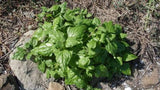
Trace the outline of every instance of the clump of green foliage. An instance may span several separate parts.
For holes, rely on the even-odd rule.
[[[102,25],[101,22],[98,18],[94,18],[91,14],[86,11],[88,10],[73,9],[73,10],[66,8],[66,3],[59,5],[55,5],[50,8],[43,7],[42,13],[38,14],[38,19],[41,23],[41,24],[32,37],[31,40],[22,47],[18,47],[17,52],[13,55],[14,59],[22,60],[26,59],[28,60],[33,59],[34,62],[38,64],[38,67],[41,71],[46,73],[48,78],[50,77],[59,78],[65,78],[65,84],[75,85],[79,88],[84,88],[89,90],[92,88],[89,84],[91,79],[94,77],[98,78],[103,77],[111,78],[115,74],[120,74],[131,75],[130,64],[129,66],[128,62],[137,58],[136,56],[130,53],[128,48],[129,46],[125,40],[126,34],[122,33],[122,29],[120,25],[114,24],[110,21],[111,22],[104,22]]]

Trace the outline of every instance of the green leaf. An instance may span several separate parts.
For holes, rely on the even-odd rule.
[[[40,62],[41,64],[42,58],[43,57],[38,56],[37,55],[34,59],[34,62],[39,64]]]
[[[118,48],[117,44],[114,42],[108,42],[106,46],[105,47],[105,48],[108,52],[114,56],[115,56],[116,53]]]
[[[124,63],[122,67],[121,68],[121,72],[126,75],[131,75],[130,65],[128,63]]]
[[[54,43],[55,47],[58,48],[64,48],[65,42],[65,37],[63,32],[55,30],[49,32],[50,41],[48,42]]]
[[[86,72],[87,76],[92,77],[94,75],[92,73],[95,68],[94,66],[89,66],[86,68]]]
[[[91,58],[95,57],[93,56],[97,54],[96,53],[94,50],[90,49],[88,49],[88,54],[90,58]]]
[[[100,38],[97,36],[92,38],[94,39],[92,40],[96,40],[94,41],[98,42]]]
[[[75,22],[74,20],[74,25],[82,25],[84,18],[83,20],[83,16],[80,15],[75,17],[74,18]]]
[[[65,84],[73,84],[77,86],[78,88],[82,88],[86,87],[87,84],[85,80],[84,81],[84,77],[80,75],[80,72],[73,69],[68,68],[66,69],[67,71],[67,76],[65,80]]]
[[[49,56],[51,56],[53,52],[52,47],[53,44],[51,43],[45,43],[41,44],[39,47],[35,47],[33,50],[32,48],[31,52],[34,56],[35,55]]]
[[[50,78],[50,70],[48,68],[46,71],[46,77],[49,78]]]
[[[47,67],[53,68],[53,64],[54,65],[51,59],[47,60],[46,59],[45,63]]]
[[[68,37],[72,37],[77,39],[81,39],[83,37],[84,33],[86,30],[86,26],[82,25],[81,26],[71,27],[70,26],[67,30]]]
[[[67,4],[65,1],[64,3],[63,3],[60,5],[61,9],[61,13],[65,13]]]
[[[48,18],[51,18],[52,16],[52,14],[46,14],[47,19]]]
[[[69,9],[68,9],[64,15],[63,18],[64,16],[65,20],[69,21],[73,21],[74,18],[72,14],[73,14],[73,11]]]
[[[67,38],[65,46],[68,47],[72,47],[81,43],[83,43],[81,41],[83,37],[84,33],[85,29],[86,31],[86,26],[82,25],[83,26],[69,27],[67,30],[67,32],[68,38]]]
[[[37,46],[38,46],[38,40],[39,42],[38,38],[33,37],[32,39],[31,37],[31,41],[30,41],[33,47],[33,48]]]
[[[101,22],[98,18],[94,18],[92,24],[99,26],[101,23]]]
[[[64,17],[67,21],[72,21],[73,19],[72,15],[68,14],[65,14]]]
[[[129,61],[133,60],[137,58],[138,57],[133,54],[129,53],[125,53],[124,55],[123,53],[123,61]]]
[[[126,38],[127,34],[123,33],[120,33],[120,38],[122,39]]]
[[[86,51],[87,50],[83,49],[79,51],[77,55],[80,56],[85,56],[86,52]]]
[[[55,5],[53,6],[47,10],[49,11],[47,12],[57,11],[59,9],[59,5]]]
[[[51,77],[57,78],[61,78],[60,77],[57,72],[58,71],[55,71],[51,70],[50,73]]]
[[[89,13],[85,16],[89,18],[90,17],[92,17],[92,15],[93,14]]]
[[[41,12],[41,13],[36,16],[38,16],[38,20],[42,21],[44,16],[45,16],[46,13],[45,12]]]
[[[39,70],[43,72],[45,72],[46,66],[44,61],[42,61],[38,66]]]
[[[68,27],[66,26],[72,26],[72,24],[68,22],[65,22],[64,26]]]
[[[59,78],[59,77],[56,71],[54,71],[51,69],[47,69],[46,72],[47,78],[54,77],[55,78]]]
[[[109,75],[109,73],[107,67],[101,64],[102,65],[97,66],[96,68],[95,75],[97,78],[100,77],[108,77]]]
[[[85,19],[81,20],[81,23],[88,26],[91,26],[92,22],[92,20],[90,19]]]
[[[65,46],[68,47],[66,48],[72,47],[81,43],[83,43],[75,38],[70,37],[68,38],[67,38]]]
[[[115,31],[112,21],[108,21],[110,22],[106,22],[103,24],[101,25],[104,26],[107,30],[107,32],[114,33],[116,33],[116,29]]]
[[[105,43],[106,34],[102,33],[100,39],[100,41],[101,43]]]
[[[92,47],[92,49],[96,48],[96,41],[92,39],[93,40],[91,40],[87,43],[87,47],[91,49]]]
[[[92,33],[96,30],[94,28],[90,27],[88,29],[90,33]]]
[[[129,44],[127,42],[123,41],[120,42],[122,43],[126,46],[124,47],[129,47]]]
[[[119,24],[115,24],[114,26],[114,30],[115,29],[117,34],[122,32],[122,28]]]
[[[83,8],[81,11],[81,15],[82,14],[86,15],[88,11],[87,10],[87,9],[84,10]]]
[[[70,61],[72,56],[72,51],[62,50],[64,51],[60,51],[56,53],[55,52],[56,60],[56,61],[62,69],[62,72],[65,72],[66,69],[68,64],[69,64]]]
[[[90,64],[90,60],[89,57],[80,56],[80,58],[78,62],[78,66],[81,68],[86,69],[86,67]]]
[[[94,58],[95,63],[96,63],[99,64],[97,63],[101,64],[105,64],[109,57],[109,53],[103,48],[96,48],[95,53],[96,51],[96,54]]]
[[[26,59],[26,60],[30,60],[32,56],[32,53],[31,52],[27,54]]]
[[[43,30],[49,31],[47,30],[52,30],[52,23],[48,22],[44,22],[44,24],[42,26]],[[38,33],[42,33],[43,33],[41,30],[35,33],[37,33],[36,35],[38,35]]]
[[[107,29],[105,27],[101,26],[97,28],[99,29],[98,30],[102,31],[103,32],[107,32]]]
[[[41,7],[43,12],[45,12],[49,9],[48,8],[41,6],[43,7]]]
[[[96,35],[101,35],[103,32],[101,30],[97,30],[96,33]]]
[[[28,42],[32,45],[30,46],[36,47],[37,46],[39,42],[44,42],[45,41],[48,34],[48,30],[47,32],[45,28],[45,30],[42,30],[42,28],[38,28],[34,33],[32,37],[30,42]]]
[[[25,42],[24,49],[29,49],[27,48],[31,49],[32,47],[31,42],[27,42],[26,44]]]
[[[117,57],[117,59],[120,65],[123,65],[122,57]]]
[[[125,51],[126,50],[126,46],[122,43],[117,41],[116,43],[118,47],[118,48],[117,52],[120,53]]]
[[[18,47],[17,50],[18,51],[14,53],[13,58],[13,59],[22,60],[24,59],[24,57],[26,54],[27,53],[26,50],[21,47]]]
[[[59,75],[62,79],[63,78],[65,77],[67,72],[66,73],[66,69],[64,72],[63,66],[62,68],[57,68],[55,71],[55,75],[56,73],[58,77]]]
[[[115,39],[116,39],[117,35],[116,37],[116,34],[109,34],[108,38],[112,41]]]
[[[56,17],[53,22],[53,29],[56,30],[57,30],[57,28],[62,26],[63,24],[63,19],[60,15],[59,17]],[[52,30],[51,28],[50,30]]]

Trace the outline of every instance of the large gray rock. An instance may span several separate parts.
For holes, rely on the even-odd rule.
[[[23,61],[17,60],[13,60],[11,57],[12,57],[14,52],[16,51],[14,50],[10,55],[10,56],[9,64],[14,73],[17,77],[21,83],[24,89],[27,90],[45,90],[46,88],[47,86],[48,88],[48,79],[47,79],[45,74],[39,71],[37,65],[33,62],[31,60]],[[24,43],[28,42],[33,34],[35,32],[33,31],[29,31],[23,35],[16,45],[16,46],[23,45],[24,45]]]

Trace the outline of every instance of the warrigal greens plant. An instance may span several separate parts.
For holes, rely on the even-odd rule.
[[[102,23],[98,18],[92,16],[92,14],[88,13],[86,9],[70,9],[66,7],[66,3],[64,3],[60,5],[55,5],[50,8],[42,7],[42,12],[38,16],[37,20],[39,21],[39,28],[35,32],[32,37],[30,41],[26,43],[23,47],[18,47],[16,52],[14,53],[13,58],[19,60],[32,60],[38,64],[38,68],[43,72],[46,73],[47,77],[53,77],[57,79],[60,78],[64,78],[66,85],[76,85],[76,87],[87,90],[94,90],[90,84],[92,77],[97,78],[101,77],[112,78],[116,74],[120,74],[131,75],[130,66],[128,62],[137,58],[136,56],[130,53],[129,49],[129,44],[125,40],[126,34],[122,33],[122,27],[117,24],[113,24],[111,21]]]

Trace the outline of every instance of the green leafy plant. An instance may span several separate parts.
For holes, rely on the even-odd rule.
[[[111,22],[104,22],[102,25],[101,22],[98,18],[94,18],[91,14],[86,11],[88,10],[73,9],[73,10],[66,8],[66,3],[59,5],[55,5],[50,8],[42,7],[43,10],[42,13],[38,14],[38,20],[41,22],[38,29],[37,29],[29,42],[22,47],[18,47],[17,51],[13,57],[14,59],[25,60],[23,59],[32,60],[39,65],[37,66],[41,71],[46,73],[48,78],[50,77],[59,78],[65,78],[65,84],[71,85],[71,84],[75,85],[79,88],[84,88],[90,90],[93,88],[89,84],[91,79],[94,77],[98,78],[103,77],[112,78],[112,76],[116,74],[120,74],[131,75],[130,64],[129,66],[128,62],[137,58],[136,56],[130,53],[128,48],[129,46],[125,40],[126,34],[122,33],[122,29],[120,25],[114,24],[110,21]]]

